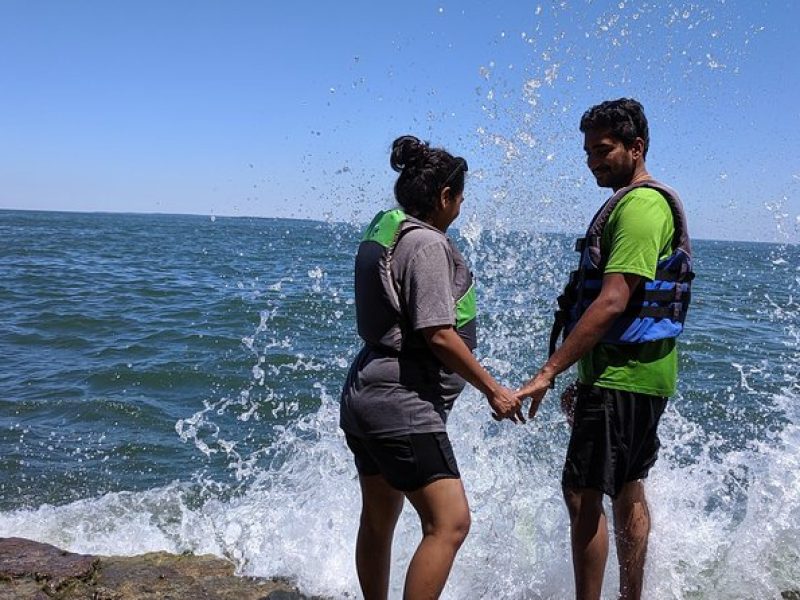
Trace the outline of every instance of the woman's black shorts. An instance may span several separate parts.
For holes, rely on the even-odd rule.
[[[658,424],[667,402],[667,398],[632,392],[583,385],[579,385],[572,432],[562,476],[562,486],[571,489],[590,488],[599,490],[612,497],[616,497],[625,483],[646,478],[650,469],[656,461],[660,444],[657,432]]]
[[[362,438],[346,434],[347,443],[355,457],[355,464],[360,475],[369,476],[381,474],[391,486],[400,491],[414,491],[436,480],[444,478],[461,478],[450,441],[445,432],[415,434],[385,438]]]

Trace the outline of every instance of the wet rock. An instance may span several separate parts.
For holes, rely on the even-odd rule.
[[[232,600],[312,600],[284,581],[276,579],[244,578],[234,575],[234,565],[228,561],[212,556],[176,555],[160,552],[131,557],[101,557],[69,553],[51,545],[18,538],[0,538],[0,600]]]
[[[0,538],[0,579],[31,579],[41,583],[41,590],[50,596],[73,580],[85,580],[92,577],[97,563],[97,558],[63,551],[52,545],[31,541],[20,538]]]

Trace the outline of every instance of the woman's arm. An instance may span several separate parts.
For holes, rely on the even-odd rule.
[[[512,391],[499,384],[480,364],[452,326],[435,326],[421,329],[423,336],[434,354],[446,367],[462,376],[465,380],[482,392],[486,396],[493,411],[493,416],[497,419],[508,418],[515,422],[519,420],[524,422],[521,412],[521,402]]]

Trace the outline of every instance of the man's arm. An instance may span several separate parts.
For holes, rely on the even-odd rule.
[[[601,290],[597,298],[592,302],[558,350],[551,356],[537,374],[516,393],[519,398],[531,396],[531,404],[529,410],[529,418],[535,416],[542,399],[557,375],[566,370],[592,349],[602,338],[615,321],[625,310],[631,297],[641,283],[643,278],[637,275],[624,273],[607,273],[603,278]]]

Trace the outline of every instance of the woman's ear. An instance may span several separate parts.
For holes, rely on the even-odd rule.
[[[442,209],[446,208],[449,204],[451,200],[451,187],[444,187],[440,193],[438,204],[438,208]]]

